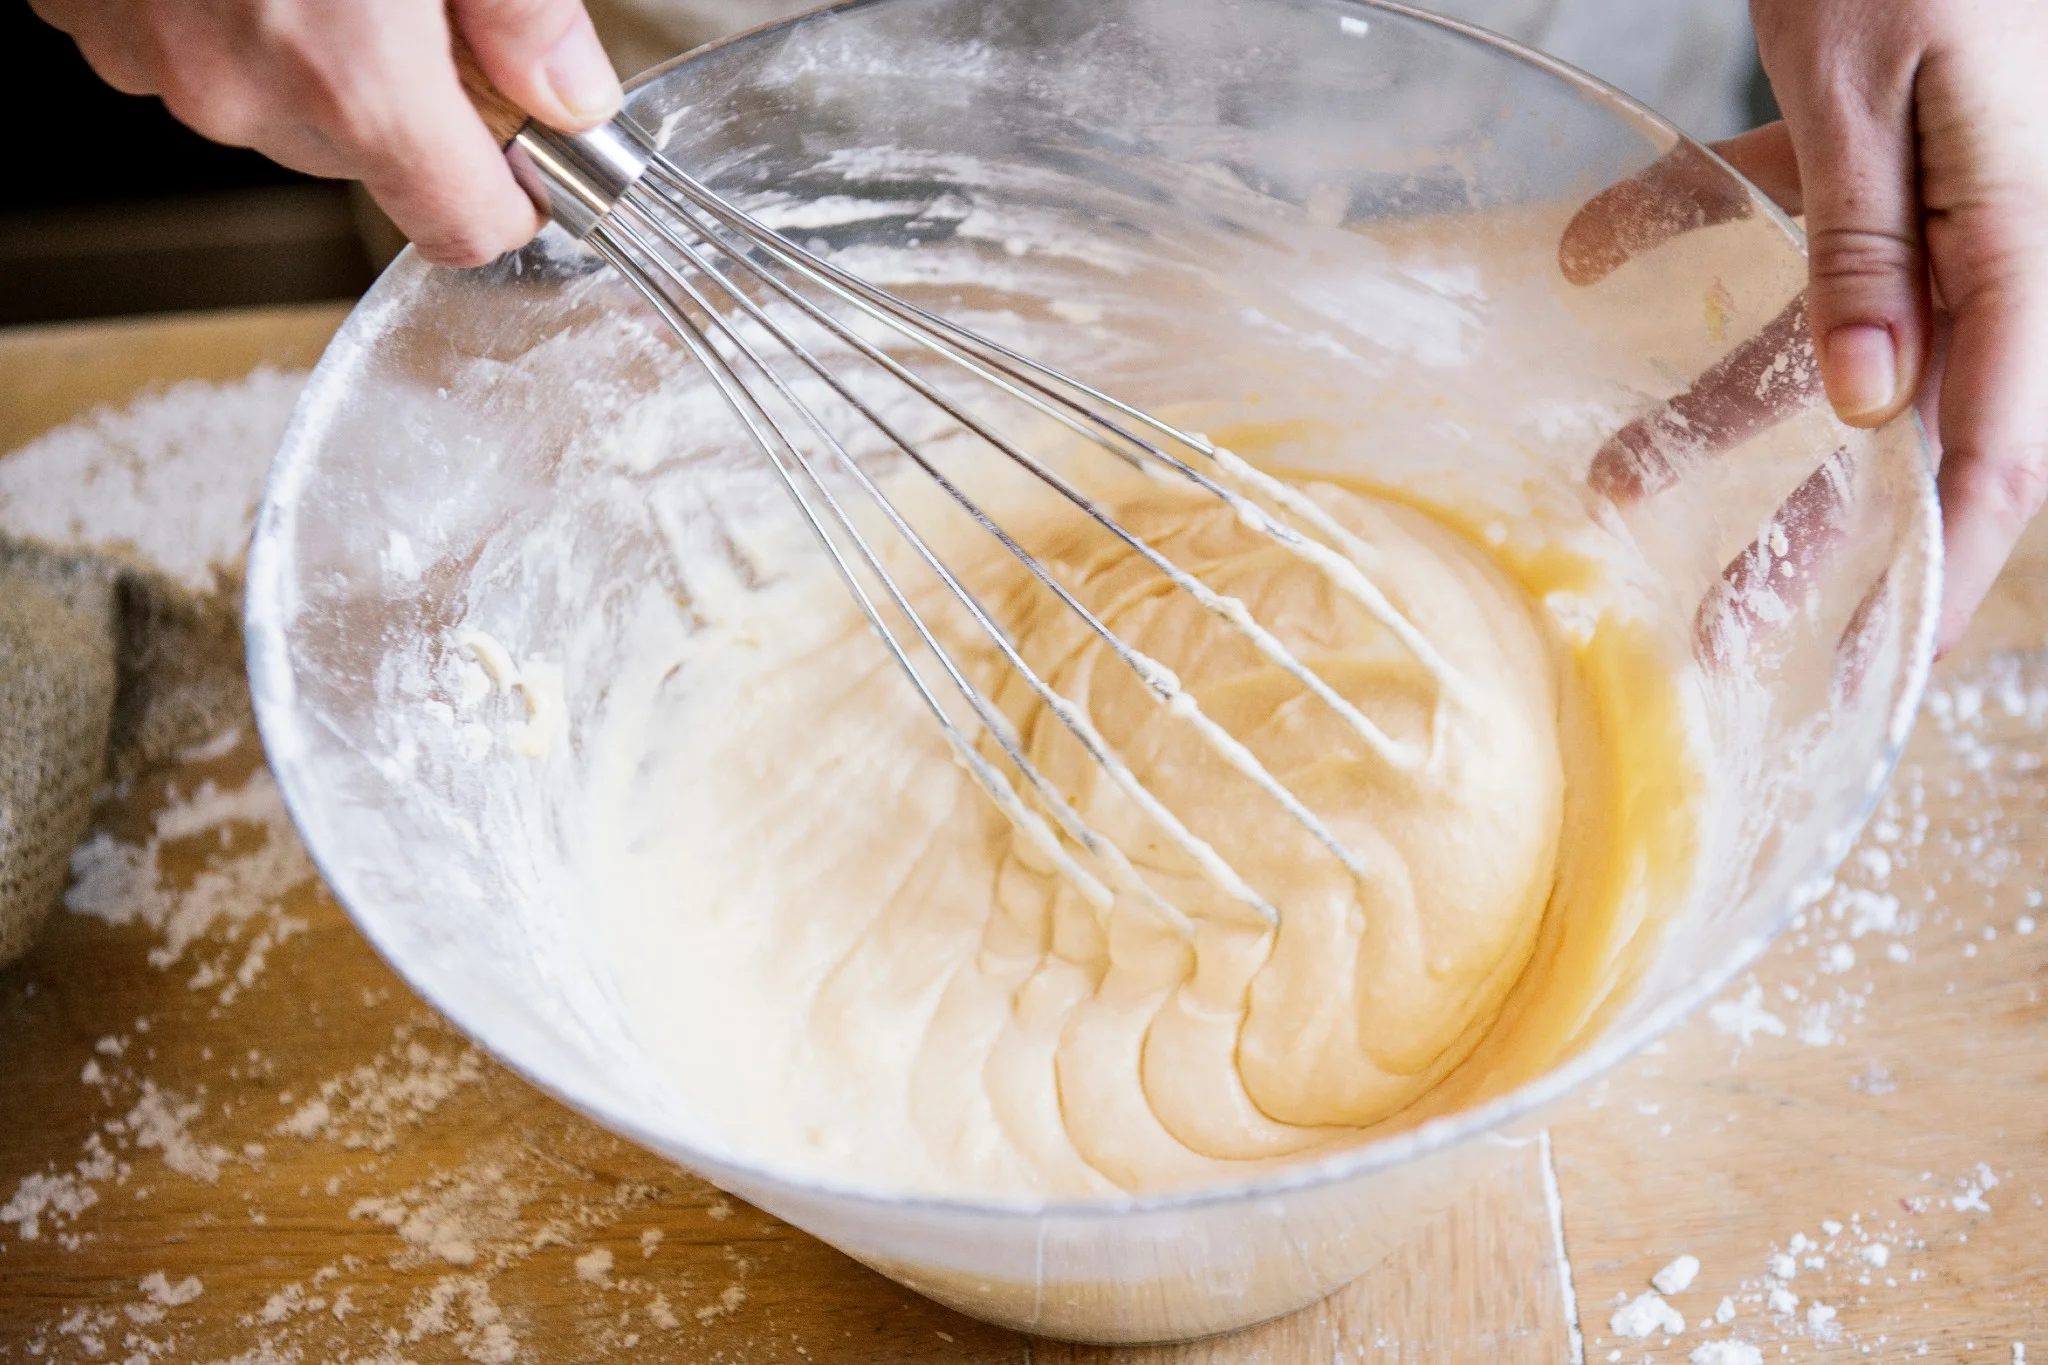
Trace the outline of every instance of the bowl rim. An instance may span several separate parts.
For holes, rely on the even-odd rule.
[[[1902,756],[1931,673],[1943,575],[1940,511],[1927,432],[1913,415],[1920,451],[1906,543],[1918,536],[1926,569],[1917,619],[1908,623],[1902,671],[1886,719],[1884,754],[1868,771],[1856,815],[1824,840],[1770,928],[1747,938],[1628,1028],[1602,1034],[1554,1067],[1485,1103],[1251,1178],[1165,1191],[1086,1198],[1041,1199],[924,1194],[781,1169],[726,1150],[699,1148],[616,1111],[612,1104],[507,1054],[411,974],[392,943],[355,911],[352,895],[309,840],[301,840],[323,881],[357,928],[409,987],[497,1061],[553,1099],[671,1161],[759,1182],[775,1191],[862,1204],[886,1213],[1044,1220],[1183,1213],[1212,1206],[1272,1199],[1390,1169],[1482,1137],[1509,1140],[1502,1131],[1631,1058],[1723,990],[1762,956],[1796,914],[1822,894],[1884,793]],[[287,813],[298,830],[310,787],[297,759],[285,603],[290,599],[286,527],[296,534],[296,518],[286,511],[311,443],[335,408],[336,392],[362,363],[361,333],[402,300],[378,298],[384,279],[431,270],[408,245],[348,318],[309,379],[266,479],[250,549],[243,621],[255,721]],[[1753,210],[1804,257],[1807,239],[1801,227],[1725,159],[1637,100],[1571,64],[1472,23],[1442,16],[1398,0],[1314,0],[1338,16],[1347,11],[1379,12],[1434,27],[1548,74],[1644,128],[1707,156],[1749,194]],[[629,110],[633,93],[708,55],[846,13],[913,0],[839,0],[819,8],[754,26],[670,58],[625,82]]]

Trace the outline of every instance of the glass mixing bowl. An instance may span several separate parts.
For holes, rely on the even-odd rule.
[[[1644,927],[1652,939],[1591,1036],[1541,1078],[1459,1114],[1232,1186],[1122,1200],[1051,1204],[903,1197],[766,1166],[666,1090],[634,1037],[573,871],[584,732],[606,703],[605,643],[668,592],[649,501],[731,444],[717,419],[659,429],[628,462],[604,454],[621,428],[676,421],[652,396],[701,384],[626,288],[555,230],[494,267],[458,274],[401,256],[354,312],[314,374],[272,474],[251,557],[246,624],[256,712],[285,801],[329,884],[371,940],[424,997],[505,1062],[567,1103],[907,1284],[971,1314],[1037,1333],[1108,1342],[1197,1337],[1296,1309],[1359,1275],[1502,1156],[1491,1135],[1626,1057],[1726,985],[1828,883],[1900,753],[1928,667],[1939,577],[1937,511],[1925,445],[1911,420],[1872,434],[1839,427],[1819,399],[1795,301],[1805,273],[1800,233],[1732,172],[1630,100],[1538,54],[1399,6],[1338,0],[868,0],[768,28],[679,60],[636,81],[626,107],[680,163],[824,252],[1144,405],[1370,416],[1372,443],[1298,454],[1308,468],[1381,477],[1489,467],[1507,451],[1566,451],[1544,475],[1633,542],[1700,634],[1706,740],[1716,762],[1690,891]],[[565,661],[566,732],[542,762],[465,739],[442,666],[462,624],[485,624],[519,657]],[[1572,214],[1603,189],[1604,236]]]

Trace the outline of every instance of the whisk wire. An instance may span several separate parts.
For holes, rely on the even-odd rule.
[[[761,372],[773,389],[811,427],[837,461],[881,509],[887,520],[997,646],[1009,663],[1090,754],[1215,881],[1269,923],[1277,923],[1277,914],[1228,864],[1144,788],[1072,702],[1055,691],[1025,660],[1007,633],[886,496],[813,407],[802,402],[770,364],[729,323],[692,281],[666,261],[629,222],[621,224],[629,240],[703,312],[711,324]],[[1139,875],[1120,848],[1088,826],[1024,755],[1012,728],[942,647],[784,429],[775,422],[777,436],[820,493],[836,519],[861,549],[863,558],[987,728],[1066,831],[1089,852],[1109,864],[1118,890],[1136,892],[1183,934],[1192,932],[1192,921]],[[727,284],[724,291],[777,340],[850,401],[859,402],[830,369],[773,323],[753,302]],[[952,489],[950,481],[875,414],[869,418],[941,484]],[[688,244],[669,238],[701,274],[713,279],[708,264]],[[978,507],[954,490],[967,508],[993,527]]]
[[[622,137],[641,167],[607,189],[608,208],[571,226],[630,283],[681,340],[774,469],[864,616],[939,725],[959,761],[1026,841],[1103,914],[1119,892],[1138,895],[1183,936],[1194,931],[1189,916],[1141,876],[1123,849],[1091,826],[1033,762],[1014,726],[942,642],[793,431],[735,366],[745,364],[882,515],[1062,728],[1203,876],[1272,927],[1279,915],[1215,848],[1187,827],[1131,770],[1086,713],[1028,663],[1016,641],[878,485],[813,403],[806,402],[741,324],[808,371],[925,475],[1101,641],[1170,714],[1190,724],[1212,751],[1259,786],[1357,878],[1368,877],[1367,865],[1243,743],[1205,713],[1170,668],[1122,639],[831,364],[797,339],[744,284],[750,280],[1076,508],[1337,715],[1381,763],[1417,775],[1435,756],[1442,701],[1458,692],[1457,674],[1361,569],[1373,552],[1312,499],[1212,443],[852,275],[777,233],[656,153],[646,135],[628,127]],[[1096,500],[798,286],[798,281],[1150,476],[1174,475],[1214,498],[1245,526],[1310,564],[1387,628],[1438,683],[1437,723],[1425,748],[1399,743],[1302,661],[1236,597],[1216,591],[1122,523]],[[933,659],[1053,824],[969,740],[884,614],[878,591]],[[1061,833],[1096,865],[1110,885],[1070,854]],[[1213,468],[1200,469],[1167,447],[1176,445]],[[1283,517],[1292,517],[1337,547],[1304,533]]]
[[[808,311],[811,305],[753,262],[746,247],[759,249],[913,342],[959,364],[997,388],[1129,462],[1133,456],[1108,437],[1116,437],[1226,503],[1250,527],[1277,540],[1324,572],[1402,642],[1443,687],[1455,687],[1455,674],[1430,643],[1352,563],[1266,513],[1264,509],[1074,397],[1078,395],[1110,409],[1215,462],[1224,472],[1305,519],[1355,554],[1364,546],[1308,499],[1201,436],[1168,423],[1098,389],[863,280],[785,238],[658,155],[650,162],[651,179],[671,192],[662,199],[689,219],[702,237],[720,244],[729,257]],[[699,212],[741,237],[740,249],[725,243],[701,224]]]
[[[708,232],[692,217],[697,232],[820,324],[1047,485],[1136,552],[1178,589],[1189,594],[1207,611],[1235,627],[1267,659],[1339,715],[1385,763],[1403,772],[1418,767],[1423,758],[1405,749],[1306,666],[1286,646],[1256,621],[1241,601],[1212,590],[1132,532],[1064,478],[930,386],[923,379],[773,275],[760,269],[741,251]],[[755,244],[873,316],[875,308],[836,286],[808,262],[824,263],[728,205],[722,210],[765,236]],[[1105,632],[1118,654],[1166,704],[1183,709],[1191,703],[1170,671],[1151,660],[1139,662],[1135,654]],[[1046,410],[1003,378],[962,353],[939,345],[883,313],[883,320],[1005,391]],[[1252,505],[1173,461],[1251,522],[1255,530],[1284,530]],[[657,158],[650,169],[655,179],[688,178]],[[1248,753],[1227,755],[1236,767]],[[1356,872],[1355,859],[1340,854]]]
[[[1106,910],[1114,898],[1101,882],[1072,859],[1038,814],[1021,801],[1007,780],[972,747],[919,673],[788,464],[801,468],[843,533],[852,539],[862,559],[977,713],[978,718],[1044,801],[1069,828],[1070,837],[1095,851],[1108,845],[1082,823],[1022,752],[1011,729],[966,677],[881,566],[878,558],[777,420],[758,402],[701,328],[666,297],[606,228],[590,235],[595,249],[635,287],[680,336],[773,467],[864,615],[943,730],[955,754],[1013,825],[1097,910]]]
[[[1243,745],[1203,713],[1163,665],[1129,646],[910,441],[862,400],[840,376],[773,321],[759,305],[719,275],[701,254],[660,221],[639,216],[704,278],[719,280],[721,289],[744,313],[859,412],[1112,649],[1180,716],[1192,723],[1231,764],[1260,785],[1354,874],[1366,875],[1358,857]],[[958,582],[808,405],[802,404],[751,349],[748,354],[829,445],[837,457],[995,641],[1011,665],[1097,762],[1214,880],[1264,915],[1271,912],[1247,885],[1149,791],[1107,745],[1080,707],[1054,691],[1028,666],[1000,626]],[[652,262],[724,329],[721,316],[687,278],[631,228],[623,224]]]

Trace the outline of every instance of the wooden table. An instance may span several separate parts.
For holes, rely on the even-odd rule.
[[[1703,1343],[1733,1337],[1761,1345],[1765,1361],[1858,1358],[2006,1362],[2048,1353],[2048,850],[2041,839],[2048,806],[2048,538],[2037,536],[2006,576],[1965,653],[1947,663],[1887,805],[1844,874],[1841,919],[1819,910],[1717,1008],[1517,1135],[1519,1162],[1356,1286],[1286,1322],[1187,1347],[1103,1350],[1029,1341],[948,1313],[563,1109],[474,1052],[389,972],[310,875],[248,735],[107,800],[101,849],[88,899],[136,911],[128,924],[60,911],[37,951],[0,978],[0,1361],[577,1361],[617,1358],[688,1362],[975,1361],[1143,1362],[1570,1361],[1580,1348],[1588,1361],[1681,1361]],[[236,374],[260,360],[305,364],[339,317],[321,309],[41,331],[0,338],[0,449],[155,379]],[[1681,1252],[1700,1259],[1697,1282],[1669,1300],[1689,1321],[1678,1337],[1615,1338],[1609,1317]],[[1792,1313],[1771,1311],[1771,1288],[1799,1297]]]

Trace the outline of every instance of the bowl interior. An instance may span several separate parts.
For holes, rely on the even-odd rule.
[[[1837,426],[1810,383],[1765,426],[1715,457],[1674,449],[1671,484],[1619,510],[1584,485],[1594,453],[1617,428],[1681,391],[1785,313],[1805,274],[1798,233],[1730,172],[1696,152],[1690,181],[1642,179],[1638,222],[1726,219],[1648,246],[1597,282],[1575,283],[1559,269],[1559,235],[1588,197],[1685,149],[1668,125],[1568,69],[1398,6],[1319,0],[868,0],[759,32],[668,65],[634,86],[627,109],[688,170],[839,263],[1138,403],[1221,423],[1273,414],[1311,433],[1278,445],[1290,465],[1386,482],[1490,479],[1507,514],[1557,498],[1634,544],[1682,632],[1753,541],[1786,529],[1813,554],[1744,619],[1732,659],[1702,673],[1700,719],[1717,766],[1694,879],[1591,1042],[1550,1075],[1487,1106],[1283,1176],[1128,1207],[1189,1208],[1353,1181],[1448,1149],[1553,1096],[1640,1045],[1737,973],[1843,857],[1899,750],[1929,659],[1937,568],[1934,496],[1923,443],[1911,422],[1870,434]],[[508,1063],[579,1109],[764,1201],[822,1198],[879,1209],[903,1202],[764,1166],[666,1090],[634,1034],[576,868],[597,752],[585,741],[613,704],[622,642],[676,610],[657,512],[713,464],[753,458],[731,416],[628,288],[553,228],[528,249],[480,272],[439,272],[406,253],[362,302],[317,370],[273,472],[252,555],[247,624],[259,722],[291,812],[330,884],[377,946],[423,995]],[[465,626],[563,669],[566,729],[539,760],[480,734],[453,668]],[[1786,372],[1811,373],[1810,345],[1785,347]],[[1372,436],[1371,442],[1317,440],[1316,423]],[[880,1262],[917,1248],[892,1244],[850,1248]],[[977,1214],[1042,1218],[1058,1210],[980,1208]]]

